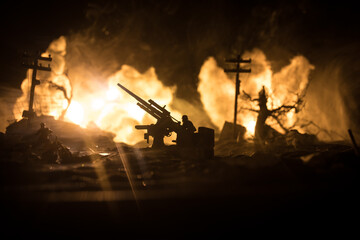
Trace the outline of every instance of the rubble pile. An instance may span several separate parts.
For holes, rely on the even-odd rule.
[[[112,140],[115,136],[114,134],[100,130],[95,124],[89,126],[85,129],[75,124],[59,120],[55,120],[52,116],[42,116],[33,118],[30,122],[26,119],[21,120],[13,123],[8,126],[5,133],[2,133],[2,140],[5,144],[2,144],[2,153],[6,155],[13,153],[23,160],[28,159],[39,159],[44,162],[51,163],[61,163],[71,162],[75,156],[84,155],[88,155],[95,152],[99,149],[114,148],[115,146]],[[42,125],[46,126],[41,134]],[[3,156],[5,160],[10,156]]]
[[[347,194],[350,201],[355,202],[352,193],[359,181],[359,159],[350,145],[346,143],[322,143],[310,137],[293,131],[283,138],[284,145],[269,145],[264,152],[257,150],[253,142],[247,141],[238,142],[227,139],[215,144],[215,157],[207,159],[198,159],[183,153],[173,146],[157,149],[130,146],[123,143],[108,143],[106,137],[95,134],[88,144],[81,144],[60,134],[55,136],[56,126],[49,127],[53,136],[43,142],[39,140],[37,132],[41,129],[40,124],[34,127],[34,131],[19,138],[9,132],[1,135],[0,163],[4,206],[11,206],[8,215],[12,217],[19,207],[22,209],[18,215],[26,219],[32,219],[36,216],[36,222],[30,226],[35,229],[45,226],[48,230],[58,226],[62,229],[86,229],[89,236],[94,228],[100,232],[121,231],[129,234],[140,228],[147,232],[161,227],[161,232],[175,230],[180,223],[190,223],[188,230],[196,230],[199,224],[204,227],[223,222],[246,228],[250,227],[287,226],[294,223],[293,227],[300,223],[299,214],[307,215],[319,210],[318,202],[327,199],[325,216],[333,216],[333,211],[327,207],[337,202],[340,198],[328,198]],[[58,139],[63,139],[77,147],[93,148],[92,152],[83,150],[74,151]],[[139,212],[134,201],[141,207],[141,217],[148,221],[137,221]],[[312,223],[306,218],[308,224],[319,224],[315,221]],[[319,200],[312,203],[315,195]],[[268,218],[273,221],[268,225]],[[99,143],[97,148],[93,142]],[[44,128],[52,125],[47,123]]]

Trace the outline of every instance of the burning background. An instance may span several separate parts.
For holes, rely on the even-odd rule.
[[[30,73],[21,67],[21,52],[30,49],[42,49],[44,53],[53,55],[52,72],[37,74],[42,84],[36,87],[35,112],[52,116],[84,126],[95,124],[102,129],[116,133],[115,140],[133,144],[142,140],[143,132],[134,130],[134,125],[154,123],[153,119],[136,106],[136,102],[115,86],[118,81],[146,100],[151,99],[167,107],[178,120],[186,113],[196,126],[216,127],[218,132],[226,121],[233,121],[234,89],[234,76],[224,74],[225,58],[241,53],[244,58],[252,58],[252,74],[241,74],[241,89],[255,99],[263,85],[269,95],[269,108],[276,108],[283,104],[293,104],[297,96],[305,93],[305,105],[299,114],[290,111],[282,123],[288,126],[295,125],[299,131],[317,134],[321,140],[347,140],[347,129],[351,128],[355,134],[359,134],[360,109],[358,95],[360,86],[358,65],[359,33],[356,27],[359,22],[351,5],[344,3],[340,6],[329,4],[325,5],[308,1],[289,3],[285,1],[243,3],[238,1],[181,1],[157,1],[95,2],[81,1],[75,4],[57,3],[36,4],[28,3],[6,6],[9,10],[2,18],[4,56],[13,56],[3,60],[1,106],[1,131],[4,131],[10,120],[20,119],[22,111],[27,108]],[[247,128],[249,138],[253,135],[256,113],[244,109],[251,108],[257,109],[255,105],[240,96],[238,122]],[[269,118],[269,124],[281,132],[280,126]],[[10,13],[15,11],[18,15],[13,19]]]

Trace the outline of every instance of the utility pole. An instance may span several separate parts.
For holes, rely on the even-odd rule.
[[[48,57],[42,57],[40,53],[41,52],[38,52],[35,57],[27,53],[23,53],[23,57],[28,59],[28,62],[21,64],[26,68],[33,69],[31,83],[30,94],[29,105],[29,109],[23,111],[22,117],[28,118],[30,124],[30,120],[35,117],[35,113],[33,109],[34,96],[35,90],[36,85],[40,85],[40,81],[36,79],[37,72],[38,70],[45,71],[51,71],[50,65],[49,63],[47,67],[42,66],[42,64],[38,62],[41,61],[52,61],[52,59],[50,53]]]
[[[229,73],[236,73],[236,80],[235,78],[236,83],[235,90],[235,97],[234,116],[234,135],[235,141],[237,138],[236,124],[237,122],[238,96],[240,93],[240,83],[239,74],[242,73],[250,73],[251,71],[251,69],[244,69],[240,68],[240,63],[251,63],[251,59],[249,59],[245,60],[240,57],[238,54],[236,58],[226,59],[225,61],[228,63],[236,63],[236,68],[232,69],[224,69],[224,72]]]

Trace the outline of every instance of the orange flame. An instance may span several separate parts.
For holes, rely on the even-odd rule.
[[[254,49],[253,51],[244,53],[243,58],[251,58],[252,62],[250,66],[253,73],[240,76],[241,82],[241,91],[245,91],[253,98],[257,98],[259,92],[264,85],[269,97],[267,105],[270,110],[279,107],[284,104],[293,104],[296,100],[296,95],[304,91],[308,83],[308,78],[310,70],[315,69],[304,56],[297,56],[290,60],[290,64],[284,67],[278,73],[273,73],[264,53],[258,49]],[[205,109],[215,125],[221,128],[225,120],[232,121],[234,112],[234,107],[235,81],[232,76],[225,74],[223,69],[218,66],[214,58],[210,57],[203,65],[200,71],[199,78],[200,80],[198,90],[201,95],[201,99]],[[244,110],[245,108],[258,109],[257,103],[239,97],[239,107],[240,107],[237,118],[239,123],[246,127],[247,131],[247,137],[253,136],[256,121],[257,113],[252,111]],[[286,116],[287,121],[284,125],[289,126],[296,121],[296,116],[292,110]],[[277,131],[283,131],[275,122],[269,119],[268,124],[272,125]]]
[[[135,130],[133,125],[140,124],[150,124],[156,122],[135,104],[137,101],[117,87],[117,83],[122,83],[145,100],[152,98],[160,105],[168,105],[172,102],[173,94],[176,89],[173,87],[167,87],[158,79],[154,68],[148,69],[145,73],[141,74],[134,68],[124,64],[121,69],[106,79],[99,80],[93,79],[84,79],[82,74],[86,69],[79,70],[79,73],[74,73],[71,83],[65,71],[66,40],[63,36],[52,43],[47,51],[53,58],[51,74],[46,75],[39,71],[38,76],[42,83],[35,88],[35,110],[37,114],[52,115],[58,120],[65,109],[67,109],[64,119],[85,127],[90,123],[94,123],[101,129],[112,132],[116,134],[115,141],[125,142],[130,144],[134,144],[142,140],[144,132]],[[29,79],[25,79],[22,84],[23,95],[18,99],[14,108],[14,116],[20,120],[22,111],[28,108],[27,103],[29,92]],[[173,116],[179,118],[180,114],[169,108]],[[54,86],[66,88],[66,94]],[[70,104],[65,95],[72,98]]]
[[[71,70],[69,74],[66,58],[66,40],[63,36],[51,43],[46,53],[52,55],[53,60],[51,64],[52,69],[51,73],[38,72],[38,78],[42,83],[36,87],[34,107],[37,114],[52,115],[58,120],[61,116],[64,120],[73,122],[83,127],[93,123],[102,129],[116,134],[115,141],[125,142],[131,145],[143,140],[143,131],[134,130],[134,125],[155,123],[154,119],[136,105],[136,100],[117,87],[117,83],[121,83],[145,100],[152,98],[159,104],[169,106],[173,101],[176,88],[164,86],[157,76],[154,68],[150,68],[146,72],[141,73],[131,66],[123,65],[119,70],[108,77],[97,77],[88,69],[88,65],[71,66]],[[251,68],[253,73],[241,76],[241,89],[256,99],[259,90],[264,85],[269,96],[268,105],[269,109],[278,107],[282,104],[289,104],[296,99],[294,93],[300,93],[307,85],[309,72],[314,68],[303,56],[294,57],[287,66],[283,67],[279,72],[273,73],[264,53],[260,50],[256,49],[250,52],[246,52],[243,57],[252,59]],[[234,91],[235,86],[233,77],[225,74],[223,69],[218,66],[214,58],[210,57],[204,63],[200,71],[198,88],[205,111],[209,116],[213,124],[220,129],[225,121],[231,121],[233,117]],[[240,110],[238,114],[238,121],[247,128],[247,137],[254,135],[257,113],[240,109],[245,108],[257,108],[256,103],[247,101],[239,97],[239,104]],[[27,104],[29,96],[30,80],[25,78],[21,86],[23,94],[17,101],[13,110],[15,118],[20,119],[23,110],[28,108]],[[192,120],[196,123],[206,123],[205,118],[199,116],[202,110],[188,102],[178,99],[186,109],[186,115],[191,108],[193,113]],[[293,123],[297,117],[295,113],[290,111],[287,115],[288,120],[287,124]],[[173,109],[167,107],[175,118],[180,119],[181,114]],[[27,74],[31,75],[31,69]]]

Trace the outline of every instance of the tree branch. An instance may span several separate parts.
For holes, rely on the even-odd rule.
[[[291,128],[286,128],[280,121],[278,118],[278,116],[271,115],[272,118],[276,120],[276,121],[279,125],[286,133],[290,131],[288,130]]]
[[[250,100],[251,102],[258,101],[258,99],[251,99],[253,98],[249,95],[251,94],[246,93],[243,89],[242,93],[243,91],[244,98]]]
[[[240,110],[246,110],[259,113],[261,111],[257,110],[250,108],[240,108]]]

